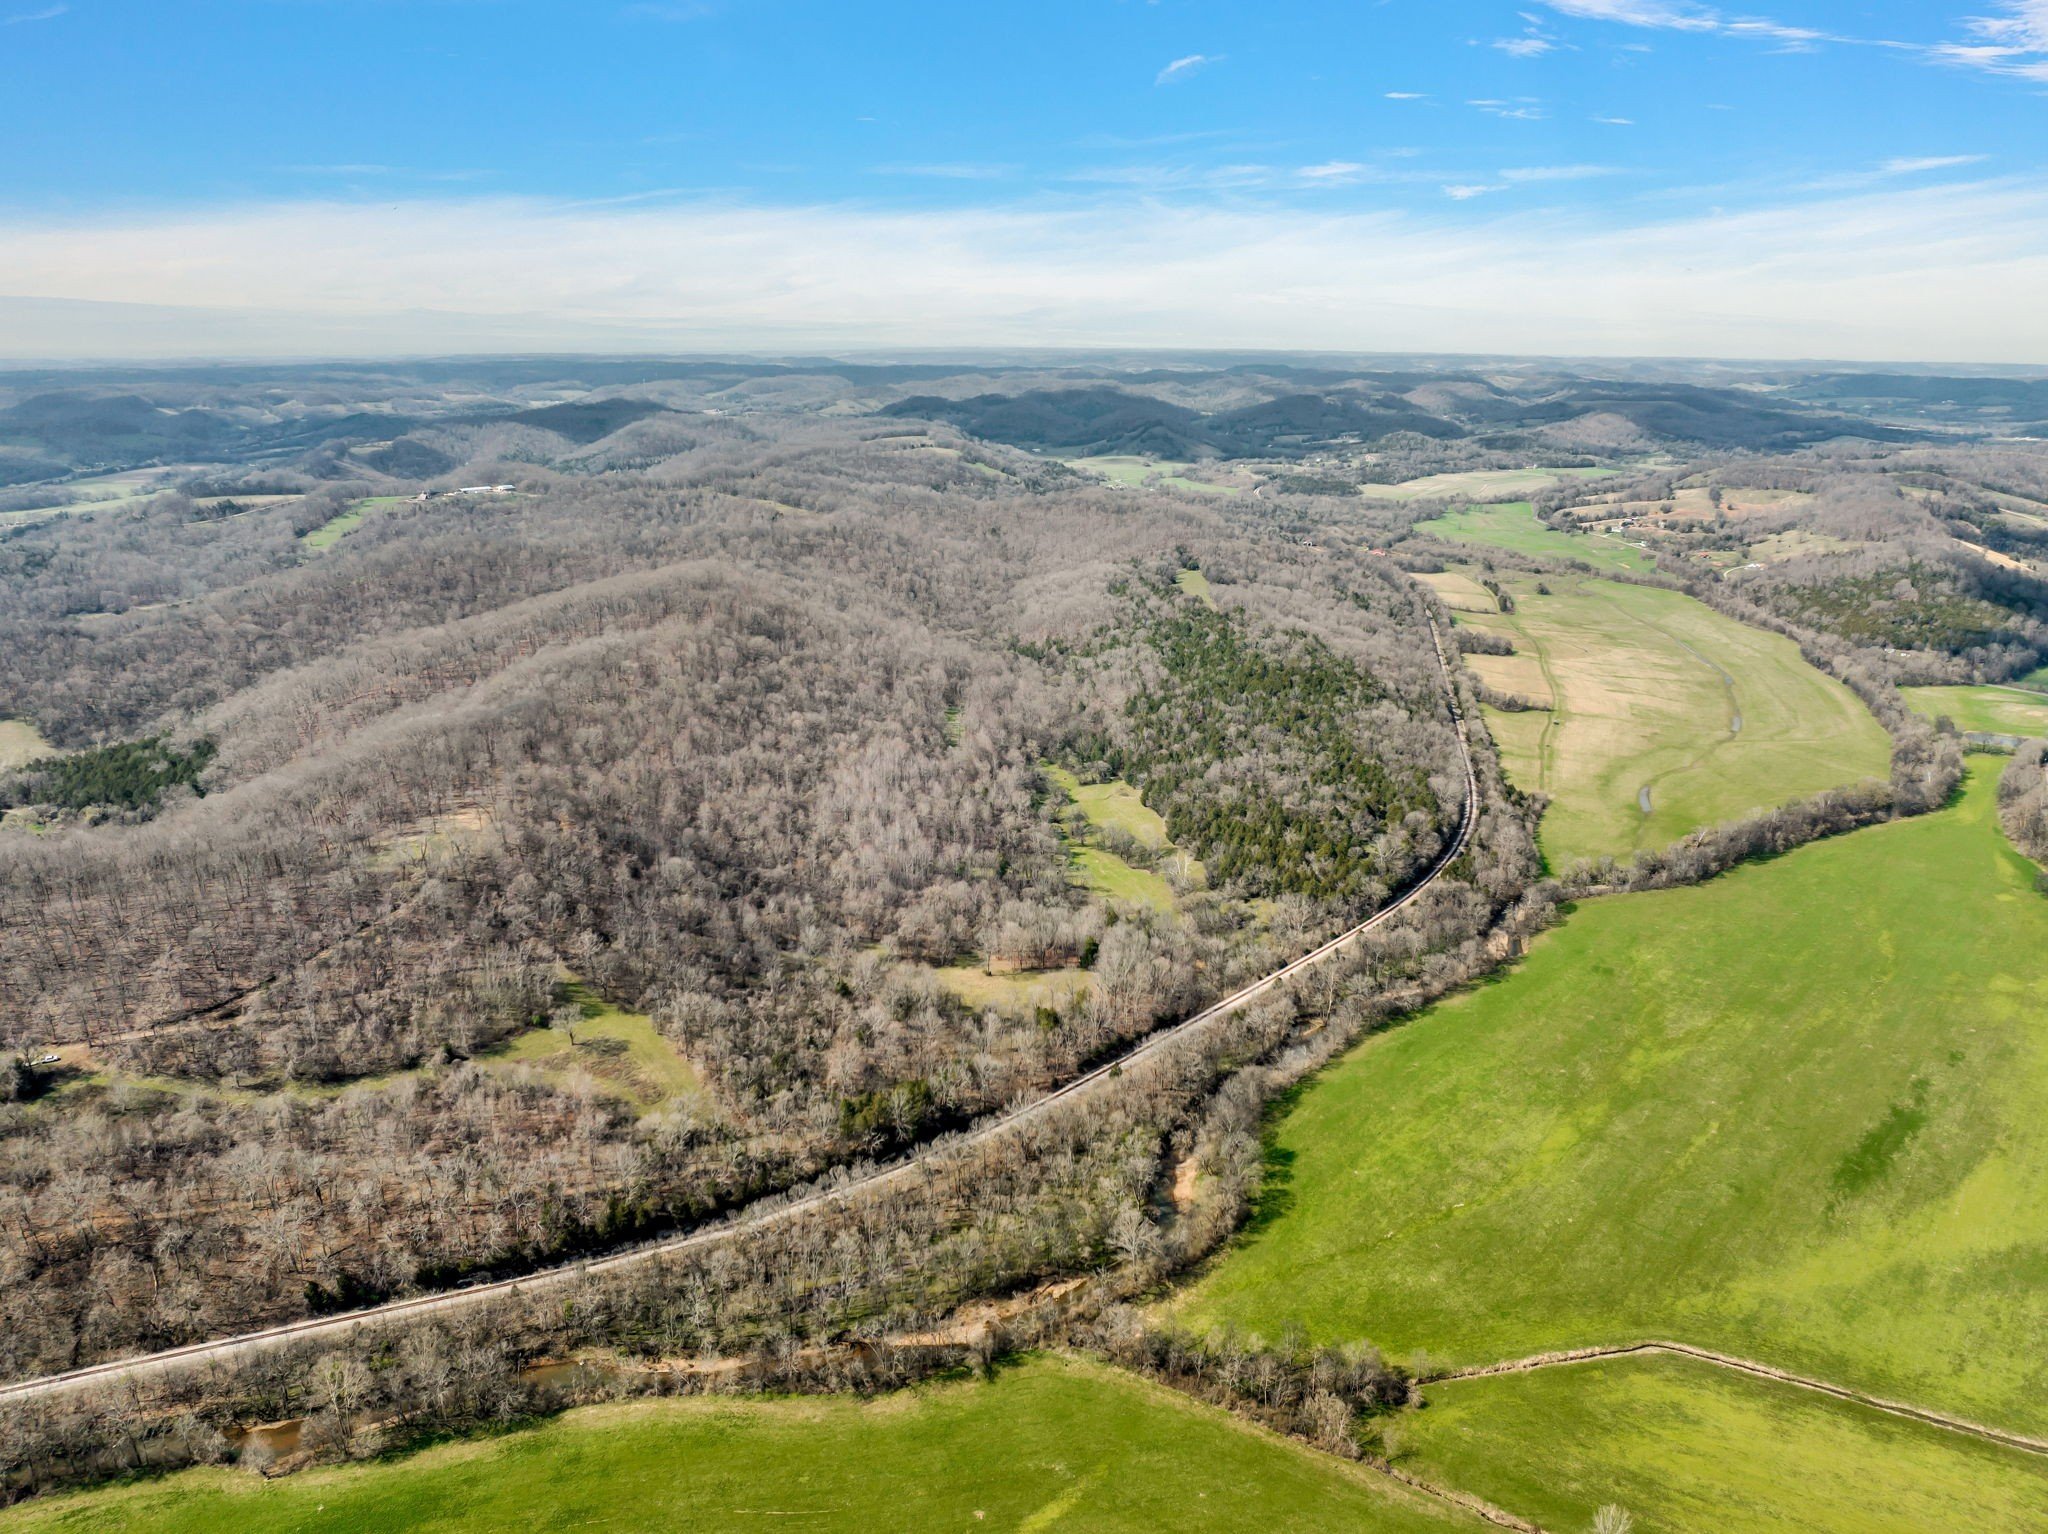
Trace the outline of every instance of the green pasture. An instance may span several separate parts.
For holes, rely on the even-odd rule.
[[[1603,1504],[1634,1513],[1638,1534],[1919,1534],[1939,1530],[2018,1534],[2048,1527],[2048,1459],[1803,1390],[1670,1355],[1637,1355],[1518,1374],[1440,1383],[1426,1391],[1427,1408],[1400,1423],[1401,1466],[1434,1483],[1455,1486],[1552,1530],[1586,1530]]]
[[[1474,672],[1496,688],[1546,706],[1537,712],[1486,713],[1511,779],[1522,789],[1550,796],[1540,838],[1554,865],[1603,854],[1626,860],[1641,850],[1666,846],[1689,832],[1833,787],[1888,774],[1890,743],[1881,726],[1846,688],[1807,664],[1789,639],[1732,620],[1680,592],[1582,577],[1503,576],[1517,606],[1513,615],[1460,611],[1457,622],[1510,638],[1516,655],[1466,657]]]
[[[1531,556],[1576,560],[1598,568],[1643,572],[1655,570],[1650,554],[1617,535],[1606,533],[1567,534],[1541,524],[1528,501],[1475,505],[1417,524],[1417,529],[1451,542],[1496,547]]]
[[[2034,737],[2048,736],[2048,695],[2014,686],[1924,686],[1900,690],[1913,709],[1930,719],[1948,717],[1963,731]]]
[[[1272,1128],[1268,1188],[1248,1235],[1178,1302],[1192,1321],[1274,1336],[1297,1322],[1317,1339],[1371,1339],[1399,1357],[1466,1365],[1652,1338],[1684,1341],[2007,1427],[2048,1428],[2048,1079],[2048,898],[1997,828],[1993,767],[1979,763],[1957,806],[1819,843],[1696,886],[1585,903],[1510,971],[1359,1047],[1310,1085]]]
[[[1252,1429],[1226,1414],[1086,1362],[1047,1358],[1003,1372],[993,1382],[949,1383],[864,1402],[846,1398],[755,1400],[700,1398],[586,1408],[518,1432],[458,1442],[365,1465],[316,1470],[272,1481],[226,1468],[188,1471],[165,1479],[53,1498],[0,1516],[4,1529],[139,1534],[399,1534],[484,1534],[502,1530],[733,1531],[796,1529],[866,1534],[888,1531],[1185,1531],[1419,1534],[1484,1527],[1370,1472]]]

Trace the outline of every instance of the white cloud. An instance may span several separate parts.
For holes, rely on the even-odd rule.
[[[1910,175],[1983,163],[1988,157],[1981,154],[1930,156],[1895,158],[1885,162],[1881,169],[1883,174],[1890,176]]]
[[[1540,17],[1523,11],[1521,15],[1525,25],[1523,36],[1497,39],[1490,46],[1518,58],[1537,58],[1555,51],[1560,45],[1556,37],[1546,30]]]
[[[1491,99],[1475,99],[1467,101],[1467,105],[1491,115],[1506,119],[1532,121],[1542,120],[1545,114],[1540,105],[1530,98],[1521,98],[1514,101]]]
[[[1591,119],[1594,123],[1613,126],[1635,126],[1634,120],[1616,116],[1596,116]]]
[[[1429,99],[1426,93],[1399,91],[1385,92],[1385,99],[1395,101],[1415,101]]]
[[[68,4],[59,3],[32,11],[12,14],[5,17],[3,24],[9,26],[28,23],[34,23],[55,19],[68,13],[69,9]]]
[[[1851,191],[1878,185],[1893,179],[1926,175],[1938,171],[1959,168],[1983,163],[1989,156],[1974,154],[1893,158],[1869,169],[1827,176],[1805,183],[1802,190],[1825,192]]]
[[[1435,215],[1246,207],[1146,193],[944,212],[682,201],[582,207],[507,197],[305,202],[91,219],[0,222],[0,345],[9,355],[375,354],[510,350],[768,350],[975,345],[1173,346],[2048,362],[2048,185],[2012,182],[1907,185],[1747,212],[1622,226],[1563,211],[1484,214],[1470,198]]]
[[[1360,162],[1333,160],[1319,164],[1300,167],[1296,172],[1297,176],[1308,181],[1326,184],[1354,181],[1361,178],[1369,168]]]
[[[1160,70],[1155,79],[1155,85],[1164,85],[1182,80],[1197,70],[1222,61],[1223,55],[1212,56],[1201,54],[1192,54],[1173,60]]]
[[[1505,186],[1497,184],[1461,183],[1459,184],[1448,184],[1443,187],[1444,195],[1456,201],[1467,201],[1504,190]]]
[[[1798,46],[1843,40],[1810,28],[1789,25],[1765,18],[1727,15],[1711,7],[1684,0],[1542,0],[1552,9],[1568,16],[1646,28],[1750,37]]]
[[[2037,81],[2048,81],[2048,0],[2002,0],[1999,15],[1970,17],[1964,23],[1971,41],[1937,44],[1929,55],[1940,63]]]
[[[1588,164],[1570,164],[1503,169],[1499,174],[1502,181],[1514,184],[1565,182],[1597,178],[1621,173],[1618,167]]]
[[[1826,42],[1879,48],[1941,64],[2048,83],[2048,0],[1996,0],[1997,15],[1964,17],[1965,38],[1928,45],[1891,39],[1846,36],[1760,17],[1732,15],[1693,0],[1541,0],[1552,10],[1573,17],[1643,28],[1755,38],[1802,51]]]
[[[1018,168],[1013,165],[971,162],[932,162],[928,163],[892,163],[870,167],[870,174],[954,180],[988,180],[1001,179],[1016,173]]]

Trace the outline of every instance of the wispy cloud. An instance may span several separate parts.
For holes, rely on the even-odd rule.
[[[1852,191],[1879,185],[1888,181],[1927,175],[1941,171],[1982,164],[1990,157],[1982,154],[1895,157],[1870,168],[1818,178],[1803,185],[1802,190],[1826,192]]]
[[[896,163],[877,165],[870,168],[870,174],[967,181],[998,180],[1017,174],[1018,169],[1016,165],[969,162],[928,162],[924,163]]]
[[[1223,55],[1208,55],[1196,53],[1175,59],[1161,69],[1155,79],[1155,85],[1165,85],[1183,80],[1197,71],[1222,61]]]
[[[1490,46],[1513,57],[1524,58],[1538,58],[1557,50],[1561,45],[1558,39],[1544,27],[1541,18],[1523,11],[1524,31],[1520,36],[1495,39]]]
[[[1936,62],[2037,81],[2048,81],[2048,0],[2002,0],[1998,15],[1967,18],[1964,23],[1968,40],[1938,44],[1930,52]]]
[[[1889,176],[1911,175],[1983,163],[1989,157],[1982,154],[1956,155],[1891,158],[1882,167],[1883,173]]]
[[[1532,98],[1520,98],[1513,100],[1489,99],[1469,99],[1467,105],[1491,115],[1505,119],[1531,121],[1542,120],[1546,115],[1540,104]]]
[[[1367,174],[1369,168],[1362,163],[1338,160],[1332,160],[1318,164],[1300,167],[1295,173],[1301,180],[1321,184],[1334,184],[1359,180]]]
[[[720,7],[714,0],[640,0],[625,7],[622,14],[630,18],[671,22],[689,22],[707,19],[719,13]]]
[[[62,221],[0,221],[0,334],[10,355],[367,353],[563,349],[689,350],[1037,344],[1252,347],[2040,362],[2048,348],[2048,271],[2048,186],[2019,182],[1890,186],[1856,197],[1808,198],[1746,213],[1621,224],[1556,210],[1490,214],[1465,199],[1434,214],[1240,207],[1122,194],[1070,203],[911,211],[685,200],[593,208],[511,198],[327,201]]]
[[[1789,25],[1765,18],[1728,15],[1711,7],[1682,0],[1542,0],[1552,9],[1568,16],[1640,27],[1701,33],[1718,33],[1802,45],[1831,40],[1830,35],[1810,28]]]
[[[1599,178],[1621,173],[1618,167],[1593,164],[1566,164],[1502,169],[1500,179],[1511,184],[1525,184],[1567,182]]]
[[[1446,184],[1442,189],[1445,196],[1457,201],[1466,201],[1508,189],[1504,185],[1498,184],[1466,183]]]
[[[67,4],[59,3],[32,11],[10,14],[0,23],[8,26],[52,20],[68,13],[70,8]]]
[[[1595,116],[1591,120],[1598,124],[1613,126],[1635,126],[1634,120],[1629,118],[1614,116]]]
[[[2048,83],[2048,0],[1994,0],[1997,14],[1964,17],[1962,38],[1929,44],[1879,37],[1845,35],[1756,16],[1732,14],[1693,0],[1541,0],[1549,9],[1568,16],[1641,28],[1753,38],[1804,51],[1829,43],[1881,49],[1929,62]]]

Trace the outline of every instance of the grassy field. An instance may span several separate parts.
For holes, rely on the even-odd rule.
[[[1014,1015],[1033,1015],[1041,1005],[1066,1014],[1093,985],[1087,973],[1075,968],[990,974],[974,963],[939,968],[934,973],[945,988],[975,1009],[993,1008]]]
[[[1436,1385],[1427,1390],[1428,1408],[1400,1425],[1406,1470],[1460,1488],[1553,1530],[1584,1530],[1601,1505],[1619,1505],[1635,1514],[1637,1534],[1708,1530],[1721,1534],[1922,1534],[1929,1530],[2026,1531],[2048,1527],[2048,1460],[1683,1358],[1646,1356]]]
[[[1200,494],[1229,496],[1243,493],[1235,487],[1211,483],[1187,477],[1196,465],[1190,461],[1155,459],[1131,455],[1107,455],[1064,460],[1069,466],[1131,488],[1168,488]]]
[[[364,498],[319,527],[305,534],[301,540],[307,548],[324,553],[361,524],[370,513],[398,504],[408,499],[399,495]]]
[[[2048,736],[2048,695],[2013,687],[1997,686],[1943,686],[1900,689],[1911,707],[1928,718],[1949,717],[1961,730],[2032,737]]]
[[[1180,590],[1189,595],[1194,596],[1213,608],[1215,604],[1212,586],[1207,576],[1199,569],[1184,569],[1176,576],[1176,584]]]
[[[1558,867],[1583,856],[1629,857],[1640,850],[1665,846],[1690,831],[1823,789],[1888,772],[1889,738],[1853,694],[1804,662],[1792,642],[1730,619],[1680,593],[1583,577],[1503,577],[1517,604],[1513,615],[1461,610],[1457,622],[1510,637],[1519,653],[1508,657],[1468,656],[1472,670],[1494,687],[1546,705],[1547,711],[1487,714],[1510,776],[1520,788],[1552,796],[1540,833],[1546,853]]]
[[[1980,760],[1960,804],[1947,811],[1822,842],[1691,888],[1588,902],[1511,971],[1360,1047],[1315,1082],[1275,1129],[1267,1204],[1245,1240],[1179,1302],[1193,1320],[1276,1336],[1292,1321],[1319,1338],[1370,1338],[1398,1356],[1471,1364],[1653,1337],[1690,1342],[2037,1434],[2048,1427],[2048,1100],[2048,900],[1996,827],[1994,769]]]
[[[55,749],[39,732],[34,725],[24,720],[0,719],[0,770],[20,766],[30,761],[56,754]]]
[[[1498,611],[1498,600],[1471,575],[1456,571],[1419,574],[1415,578],[1431,588],[1453,612],[1491,614]]]
[[[1529,502],[1477,505],[1417,524],[1417,529],[1452,542],[1493,546],[1528,555],[1577,560],[1597,568],[1645,572],[1655,569],[1650,555],[1619,536],[1607,533],[1569,534],[1556,531],[1538,521]]]
[[[1518,470],[1473,471],[1439,474],[1396,484],[1369,484],[1360,486],[1359,495],[1371,499],[1413,500],[1433,497],[1472,496],[1545,488],[1567,479],[1590,480],[1610,475],[1616,471],[1596,468],[1558,469],[1534,468]]]
[[[649,1017],[624,1011],[602,1000],[578,981],[568,986],[569,999],[578,1007],[582,1019],[570,1029],[538,1028],[527,1030],[481,1058],[484,1064],[527,1065],[548,1074],[586,1073],[603,1089],[625,1099],[646,1114],[685,1103],[709,1111],[712,1099],[697,1069],[661,1034]]]
[[[22,1530],[127,1531],[131,1534],[292,1534],[576,1529],[729,1531],[797,1528],[858,1534],[925,1530],[1088,1531],[1347,1531],[1351,1534],[1415,1534],[1484,1528],[1378,1476],[1265,1434],[1144,1383],[1083,1362],[1041,1359],[1003,1373],[991,1383],[946,1384],[864,1403],[844,1399],[767,1401],[683,1400],[587,1408],[528,1430],[357,1467],[313,1471],[271,1482],[225,1469],[187,1472],[164,1480],[52,1499],[0,1516],[0,1527]]]
[[[0,526],[43,520],[50,517],[130,509],[151,499],[179,474],[201,466],[181,465],[132,470],[68,481],[51,489],[57,498],[49,505],[0,514]],[[62,499],[75,496],[76,500]]]
[[[1137,789],[1120,780],[1099,784],[1082,785],[1069,774],[1060,771],[1056,778],[1091,825],[1120,830],[1145,846],[1156,849],[1166,847],[1170,840],[1165,821],[1144,803]]]
[[[1121,780],[1085,786],[1067,770],[1049,765],[1043,769],[1048,779],[1074,803],[1090,826],[1119,829],[1147,848],[1169,850],[1172,846],[1164,819],[1144,805],[1137,788]],[[1174,889],[1164,877],[1148,869],[1137,867],[1108,850],[1076,840],[1069,843],[1075,881],[1111,902],[1140,903],[1168,912],[1178,905]],[[1199,883],[1204,874],[1200,863],[1188,858],[1184,864],[1191,879]]]

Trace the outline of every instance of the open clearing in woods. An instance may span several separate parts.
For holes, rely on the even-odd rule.
[[[1137,788],[1121,780],[1085,785],[1064,768],[1046,766],[1044,775],[1074,804],[1086,828],[1119,831],[1148,849],[1164,853],[1169,860],[1180,855],[1173,849],[1164,820],[1144,804]],[[1164,912],[1176,909],[1178,901],[1173,885],[1159,873],[1135,865],[1115,853],[1082,839],[1087,831],[1069,827],[1069,852],[1075,882],[1113,903],[1140,903]],[[1200,862],[1183,856],[1180,863],[1190,882],[1199,884],[1205,875]]]
[[[1650,555],[1621,536],[1602,532],[1578,534],[1561,533],[1540,523],[1528,501],[1475,505],[1417,524],[1417,529],[1450,542],[1492,546],[1528,555],[1580,561],[1597,568],[1644,572],[1655,569]]]
[[[1198,466],[1190,461],[1155,459],[1129,455],[1106,455],[1062,460],[1072,467],[1130,488],[1166,488],[1204,495],[1231,496],[1244,493],[1239,487],[1194,479],[1188,476]]]
[[[1509,638],[1519,653],[1509,657],[1469,656],[1466,663],[1490,686],[1544,706],[1528,712],[1486,711],[1510,777],[1520,788],[1552,797],[1540,831],[1545,852],[1559,868],[1580,857],[1631,857],[1640,850],[1664,847],[1691,831],[1889,771],[1889,741],[1882,728],[1849,690],[1807,664],[1790,641],[1726,617],[1682,593],[1583,577],[1498,576],[1516,603],[1512,615],[1460,608],[1456,622]]]
[[[548,1075],[582,1075],[600,1090],[624,1099],[645,1114],[688,1103],[707,1117],[715,1111],[711,1093],[697,1070],[645,1015],[628,1012],[603,1000],[581,982],[570,982],[566,998],[577,1007],[581,1017],[571,1028],[531,1028],[480,1057],[485,1066],[525,1065]]]
[[[2048,694],[2007,686],[1941,686],[1900,689],[1912,708],[1929,718],[1949,717],[1960,730],[2031,737],[2048,736]]]
[[[2048,964],[2048,899],[1996,826],[1995,765],[1980,757],[1957,806],[1819,843],[1693,887],[1586,902],[1508,972],[1357,1048],[1309,1086],[1274,1127],[1265,1203],[1243,1241],[1178,1302],[1192,1321],[1276,1336],[1297,1322],[1315,1339],[1370,1339],[1398,1356],[1463,1367],[1577,1347],[1669,1339],[1745,1357],[1851,1388],[2039,1436],[2048,1424],[2048,1197]]]
[[[1593,480],[1611,475],[1617,471],[1600,468],[1533,468],[1512,470],[1470,471],[1438,474],[1395,484],[1366,484],[1359,487],[1360,496],[1370,499],[1414,500],[1437,497],[1474,496],[1543,489],[1567,480]]]
[[[1434,1483],[1455,1486],[1552,1530],[1584,1530],[1602,1504],[1620,1505],[1635,1514],[1637,1534],[1708,1530],[1723,1534],[1922,1534],[1931,1530],[1969,1530],[1976,1534],[2017,1534],[2048,1527],[2048,1459],[1688,1359],[1644,1355],[1435,1385],[1426,1389],[1427,1408],[1399,1424],[1403,1467]]]
[[[379,496],[360,500],[319,527],[305,534],[301,542],[306,548],[320,552],[328,551],[345,536],[359,527],[369,514],[406,501],[409,497],[395,496]]]
[[[29,721],[14,719],[0,719],[0,770],[21,766],[28,762],[57,754],[56,750]]]
[[[534,1427],[360,1466],[316,1470],[273,1481],[226,1469],[190,1471],[152,1482],[51,1498],[5,1516],[8,1528],[158,1534],[277,1534],[335,1530],[335,1534],[481,1534],[510,1528],[728,1531],[805,1529],[864,1534],[903,1530],[1263,1531],[1435,1534],[1486,1528],[1370,1472],[1247,1427],[1231,1417],[1130,1377],[1077,1360],[1037,1359],[987,1382],[943,1384],[868,1401],[687,1399],[586,1408]]]

